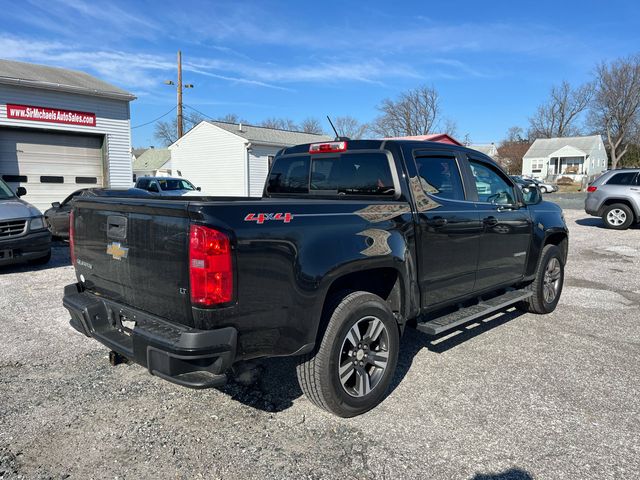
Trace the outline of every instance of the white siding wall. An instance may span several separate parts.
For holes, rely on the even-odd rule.
[[[5,85],[0,85],[0,127],[5,126],[23,127],[41,129],[52,131],[58,130],[105,135],[105,159],[110,187],[128,187],[132,185],[131,144],[130,115],[129,102],[127,101],[29,88]],[[25,120],[7,119],[6,103],[11,103],[89,112],[96,113],[96,127],[60,124]]]
[[[172,158],[172,168],[175,176],[179,170],[181,175],[195,185],[201,187],[203,194],[217,196],[245,196],[249,194],[247,187],[247,151],[244,139],[210,124],[203,122],[197,126],[181,139],[170,146]]]
[[[261,197],[262,195],[269,167],[268,160],[268,156],[274,156],[282,147],[277,147],[258,145],[253,145],[249,157],[249,161],[250,169],[249,173],[250,195],[251,196]]]

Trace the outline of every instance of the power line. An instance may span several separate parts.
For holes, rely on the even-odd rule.
[[[162,115],[148,122],[135,126],[131,127],[131,129],[135,129],[148,125],[157,121],[169,114],[173,112],[177,107],[178,106],[174,106],[168,111]]]
[[[198,113],[204,117],[208,119],[212,119],[212,117],[204,113],[189,105],[185,104],[184,105],[184,106],[192,110],[193,110]]]

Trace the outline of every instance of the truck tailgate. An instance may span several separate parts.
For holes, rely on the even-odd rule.
[[[189,297],[188,246],[189,225],[188,202],[177,200],[128,199],[124,202],[113,199],[100,198],[88,200],[79,199],[75,205],[74,211],[76,272],[79,278],[90,292],[185,325],[193,326]]]

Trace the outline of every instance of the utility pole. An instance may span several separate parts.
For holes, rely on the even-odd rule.
[[[177,76],[177,138],[180,139],[183,135],[183,116],[182,93],[182,70],[181,51],[179,50],[177,54],[177,63],[178,67]]]
[[[182,78],[182,57],[180,49],[177,53],[177,81],[175,84],[171,79],[164,82],[167,85],[172,86],[176,86],[177,94],[177,110],[176,108],[177,116],[177,139],[180,139],[183,135],[184,131],[183,124],[183,88],[193,88],[194,84],[185,84],[183,87]]]

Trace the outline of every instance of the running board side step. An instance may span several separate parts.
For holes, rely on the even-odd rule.
[[[456,327],[492,313],[497,312],[518,302],[526,299],[533,295],[531,291],[513,290],[488,300],[482,300],[477,304],[469,307],[465,307],[453,312],[426,322],[417,323],[416,329],[430,335],[436,335]]]

